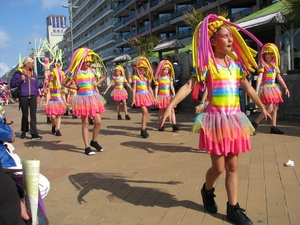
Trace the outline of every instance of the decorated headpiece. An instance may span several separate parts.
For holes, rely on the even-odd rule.
[[[121,76],[124,77],[125,77],[125,72],[124,67],[120,65],[116,65],[115,70],[115,71],[118,70],[121,72]]]
[[[210,40],[212,36],[216,33],[221,26],[225,25],[229,28],[233,38],[233,42],[232,47],[233,52],[229,56],[240,63],[243,68],[246,72],[254,71],[254,68],[257,68],[257,64],[254,57],[257,53],[256,51],[248,47],[244,40],[239,33],[238,30],[242,31],[255,41],[260,47],[263,44],[253,35],[248,31],[224,18],[225,17],[219,17],[214,14],[210,14],[197,26],[194,33],[192,42],[193,64],[197,71],[198,79],[200,79],[201,74],[211,71],[213,73],[218,72],[217,65]]]
[[[268,43],[264,44],[260,52],[259,59],[259,66],[262,66],[266,68],[269,68],[269,66],[267,62],[265,60],[263,56],[263,54],[265,54],[269,53],[274,54],[274,56],[271,62],[272,66],[274,66],[277,72],[280,72],[279,66],[280,64],[280,54],[278,49],[276,45],[272,43]]]
[[[84,62],[93,62],[92,56],[91,55],[87,55],[84,59]]]
[[[153,71],[150,63],[147,57],[141,56],[143,57],[140,57],[136,63],[136,69],[137,73],[139,76],[144,75],[146,74],[143,74],[144,72],[145,71],[140,68],[145,68],[146,70],[146,72],[145,72],[148,77],[148,80],[152,80],[153,78]]]
[[[155,79],[157,79],[163,75],[163,71],[166,67],[167,68],[170,70],[170,77],[174,79],[175,79],[175,74],[174,69],[172,63],[168,60],[162,60],[159,64],[156,70],[155,77]]]
[[[106,68],[100,56],[97,54],[92,50],[85,47],[84,47],[76,49],[76,50],[73,54],[71,59],[69,67],[66,71],[65,73],[67,74],[71,73],[72,75],[73,76],[78,73],[78,72],[82,66],[82,64],[88,60],[93,62],[94,63],[99,63],[104,70],[106,71]]]
[[[58,88],[61,88],[61,83],[63,78],[62,71],[60,68],[55,67],[51,72],[50,75],[51,75],[55,76],[56,84]]]

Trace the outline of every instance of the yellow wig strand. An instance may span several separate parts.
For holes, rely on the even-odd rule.
[[[77,74],[80,69],[86,58],[87,56],[88,58],[88,60],[91,61],[96,64],[97,63],[99,63],[102,69],[103,68],[106,72],[106,68],[100,56],[97,54],[92,50],[85,47],[77,49],[73,54],[69,67],[66,72],[66,74],[71,73],[72,75],[73,76]]]
[[[280,55],[279,51],[277,47],[274,43],[266,43],[262,48],[260,52],[259,62],[260,66],[267,68],[269,67],[267,62],[265,60],[263,56],[265,54],[269,53],[274,54],[274,57],[271,63],[275,68],[278,73],[280,73],[279,64],[280,66]]]
[[[53,75],[55,78],[55,84],[56,82],[55,86],[60,89],[61,88],[61,84],[60,80],[61,80],[60,76],[59,76],[57,68],[55,68],[51,71],[50,76]]]
[[[120,65],[116,65],[115,70],[115,71],[118,70],[121,72],[121,76],[124,77],[125,77],[125,72],[124,67]]]
[[[152,80],[153,78],[153,71],[150,63],[147,57],[141,56],[138,60],[136,64],[136,68],[137,74],[141,79],[141,76],[147,75],[148,76],[147,78],[148,80]],[[146,74],[143,74],[143,70],[142,72],[141,68],[145,68],[146,70]]]

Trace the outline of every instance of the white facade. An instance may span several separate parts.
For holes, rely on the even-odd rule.
[[[102,59],[107,67],[110,63],[116,56],[115,41],[114,28],[115,20],[113,17],[113,13],[114,3],[110,0],[73,0],[73,5],[77,7],[73,12],[72,33],[73,36],[74,50],[81,47],[87,47],[99,54]]]
[[[65,27],[66,29],[66,16],[62,15],[49,15],[46,20],[47,30],[47,39],[49,43],[51,48],[54,48],[57,44],[58,46],[58,48],[61,49],[63,48],[63,43],[62,43]]]

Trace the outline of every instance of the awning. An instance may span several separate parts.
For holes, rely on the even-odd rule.
[[[175,39],[173,40],[171,40],[157,45],[152,51],[155,52],[164,52],[173,50],[183,48],[185,47],[179,40]]]
[[[287,13],[282,10],[284,7],[283,3],[280,1],[269,6],[254,13],[235,22],[237,24],[245,29],[259,26],[271,23],[276,24],[285,23],[289,22],[288,21],[285,16],[286,14]]]
[[[124,62],[128,61],[132,59],[128,54],[124,54],[124,55],[119,56],[112,60],[112,62]]]
[[[287,21],[287,20],[281,11],[280,12],[274,13],[264,16],[247,21],[239,23],[237,24],[245,29],[258,26],[263,25],[269,23],[286,23]]]

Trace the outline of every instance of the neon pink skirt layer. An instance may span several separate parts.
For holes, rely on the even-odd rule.
[[[67,107],[63,101],[62,99],[61,99],[57,101],[53,101],[49,100],[49,102],[47,106],[44,106],[43,110],[44,110],[47,115],[63,115],[66,111]]]
[[[263,104],[277,104],[281,102],[283,102],[282,95],[280,90],[278,86],[276,85],[271,87],[269,86],[261,86],[259,91],[259,95],[260,99]]]
[[[236,154],[251,150],[250,133],[254,133],[254,129],[251,123],[245,114],[241,112],[242,113],[236,113],[224,115],[225,114],[200,113],[195,119],[193,127],[193,132],[196,132],[200,130],[199,145],[199,150],[205,150],[208,154],[213,153],[217,155],[223,155],[227,156],[229,153]]]
[[[111,96],[114,101],[122,101],[128,99],[128,94],[126,90],[124,89],[126,88],[122,88],[120,89],[115,89],[111,92]]]
[[[135,104],[137,107],[144,106],[150,106],[154,104],[154,100],[151,94],[147,90],[147,92],[138,93],[138,92],[136,93],[135,100]]]
[[[103,96],[97,93],[94,94],[89,96],[83,96],[77,95],[72,101],[72,106],[73,114],[77,116],[90,116],[88,115],[95,116],[96,114],[100,114],[106,111],[104,105],[106,104],[106,100],[103,97]]]
[[[157,98],[156,107],[160,109],[164,109],[167,108],[167,107],[170,103],[172,99],[173,98],[169,95],[158,95]]]

